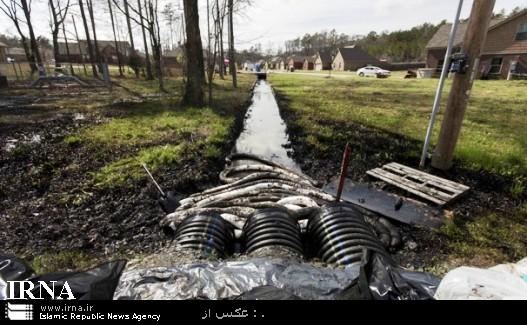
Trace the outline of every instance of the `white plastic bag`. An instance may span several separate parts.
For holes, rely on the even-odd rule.
[[[516,264],[505,264],[496,266],[489,269],[482,269],[467,267],[461,267],[449,272],[441,282],[434,297],[439,300],[527,300],[527,258]]]

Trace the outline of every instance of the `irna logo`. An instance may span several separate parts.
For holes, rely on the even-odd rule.
[[[28,281],[7,281],[7,286],[4,293],[1,294],[9,300],[42,300],[46,299],[57,300],[75,300],[73,293],[67,281],[64,282],[64,284],[60,284],[56,281],[51,281],[47,282],[43,281],[36,281],[37,287],[35,287],[35,283]]]

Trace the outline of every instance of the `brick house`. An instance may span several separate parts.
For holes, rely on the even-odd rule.
[[[330,49],[324,49],[326,50],[322,50],[318,51],[315,57],[314,69],[317,71],[328,70],[330,70],[332,66],[332,54]]]
[[[481,57],[478,77],[498,78],[507,78],[510,70],[514,67],[514,73],[522,74],[527,73],[527,9],[526,9],[505,19],[495,19],[491,21]],[[427,63],[427,67],[436,69],[436,74],[440,74],[443,64],[449,35],[451,28],[451,24],[445,24],[439,28],[437,32],[428,43],[426,49]],[[459,26],[458,30],[455,36],[453,53],[459,52],[467,29],[468,22],[462,22]]]
[[[84,62],[89,62],[88,42],[82,39],[79,43],[72,42],[68,42],[69,56],[68,58],[67,52],[66,43],[59,42],[59,54],[60,56],[59,61],[64,62],[81,63],[84,56]],[[97,42],[99,49],[101,60],[110,64],[114,64],[118,63],[117,52],[114,41],[98,40]],[[119,49],[119,53],[123,59],[125,63],[131,53],[131,47],[128,42],[116,42]],[[79,44],[80,42],[80,50],[79,48]]]
[[[303,70],[314,70],[315,60],[315,56],[307,56],[309,57],[305,57],[303,66]]]
[[[363,50],[357,46],[353,45],[354,46],[350,46],[339,48],[337,53],[333,61],[332,66],[333,70],[338,71],[354,71],[368,65],[373,65],[380,66],[380,61]]]
[[[288,70],[291,70],[293,68],[296,70],[302,70],[304,66],[304,61],[305,63],[306,57],[304,56],[299,56],[295,55],[288,58],[287,62],[288,62],[287,66]]]

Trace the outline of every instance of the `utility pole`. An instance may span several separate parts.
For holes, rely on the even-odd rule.
[[[440,133],[438,142],[432,158],[432,166],[439,169],[444,170],[451,169],[454,152],[460,133],[464,117],[474,80],[477,76],[481,52],[485,43],[489,25],[495,4],[495,0],[474,0],[470,17],[465,36],[463,42],[461,52],[467,56],[466,67],[465,73],[456,73],[453,82]]]

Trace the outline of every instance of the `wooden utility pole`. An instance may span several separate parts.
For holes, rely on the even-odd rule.
[[[495,0],[474,0],[470,17],[465,36],[463,42],[461,52],[467,56],[467,67],[465,73],[456,73],[453,82],[440,133],[438,142],[432,158],[432,166],[439,169],[446,170],[451,167],[455,148],[459,137],[464,117],[474,80],[477,76],[481,52],[485,43],[489,24],[492,16]]]

